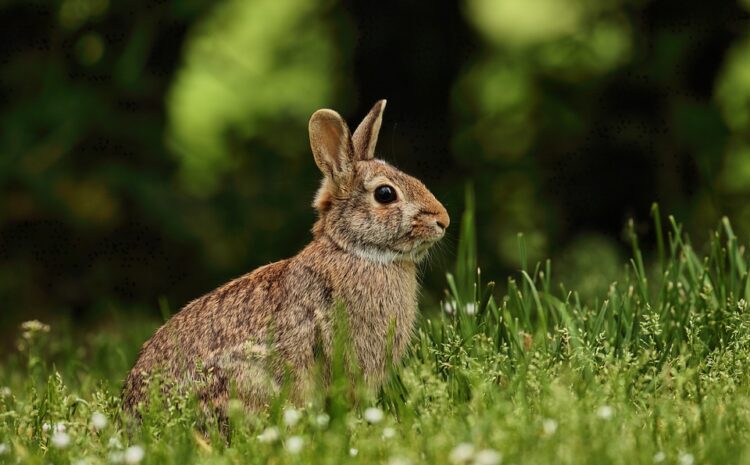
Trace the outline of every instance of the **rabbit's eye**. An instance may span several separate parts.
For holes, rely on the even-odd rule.
[[[374,197],[376,201],[382,204],[386,204],[395,201],[397,197],[396,192],[394,188],[388,185],[381,185],[375,189],[374,193]]]

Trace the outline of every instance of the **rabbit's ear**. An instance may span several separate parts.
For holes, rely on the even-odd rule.
[[[375,103],[373,107],[355,131],[352,138],[354,149],[354,155],[356,160],[370,160],[374,158],[377,140],[382,121],[383,112],[386,105],[386,100],[384,99]]]
[[[316,164],[324,175],[336,184],[340,184],[352,175],[352,156],[353,152],[350,133],[347,125],[337,112],[327,109],[321,109],[314,113],[309,122],[309,134],[311,147]]]

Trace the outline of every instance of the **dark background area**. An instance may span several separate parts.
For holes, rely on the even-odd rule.
[[[159,300],[173,311],[225,281],[265,263],[291,256],[309,240],[314,215],[310,204],[319,180],[309,149],[306,130],[308,116],[321,107],[337,108],[354,127],[378,98],[389,99],[378,149],[380,156],[424,181],[446,205],[456,225],[462,211],[465,184],[470,181],[476,191],[480,260],[484,274],[501,280],[518,269],[517,232],[524,232],[532,261],[552,257],[556,279],[583,290],[600,288],[624,266],[627,249],[622,232],[628,217],[634,217],[647,249],[654,244],[649,213],[652,201],[659,201],[663,214],[673,214],[700,243],[722,215],[728,215],[743,241],[750,231],[750,53],[747,2],[520,0],[337,2],[228,1],[11,0],[0,3],[0,333],[12,332],[21,320],[71,318],[78,324],[94,324],[118,312],[160,317]],[[426,270],[426,299],[438,299],[458,235],[453,227],[445,248]]]

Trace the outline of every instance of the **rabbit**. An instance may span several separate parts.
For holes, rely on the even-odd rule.
[[[450,220],[446,209],[421,182],[374,156],[386,100],[378,101],[352,135],[342,116],[330,109],[316,110],[309,122],[309,137],[314,160],[324,177],[312,204],[319,215],[312,229],[313,240],[294,257],[260,267],[191,302],[159,328],[144,345],[123,386],[124,410],[135,414],[148,396],[148,378],[158,371],[164,380],[179,386],[196,385],[200,404],[221,412],[226,410],[229,398],[236,395],[246,408],[256,410],[265,406],[270,396],[291,373],[293,398],[305,400],[316,350],[330,355],[332,340],[332,313],[337,302],[344,306],[348,321],[350,344],[365,384],[376,389],[385,381],[389,354],[395,364],[402,358],[414,329],[419,288],[417,265],[447,230]]]

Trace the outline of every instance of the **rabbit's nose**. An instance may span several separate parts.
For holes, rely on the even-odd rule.
[[[435,218],[435,222],[438,227],[444,232],[448,227],[450,223],[450,219],[448,214],[445,208],[441,207],[438,212]]]

